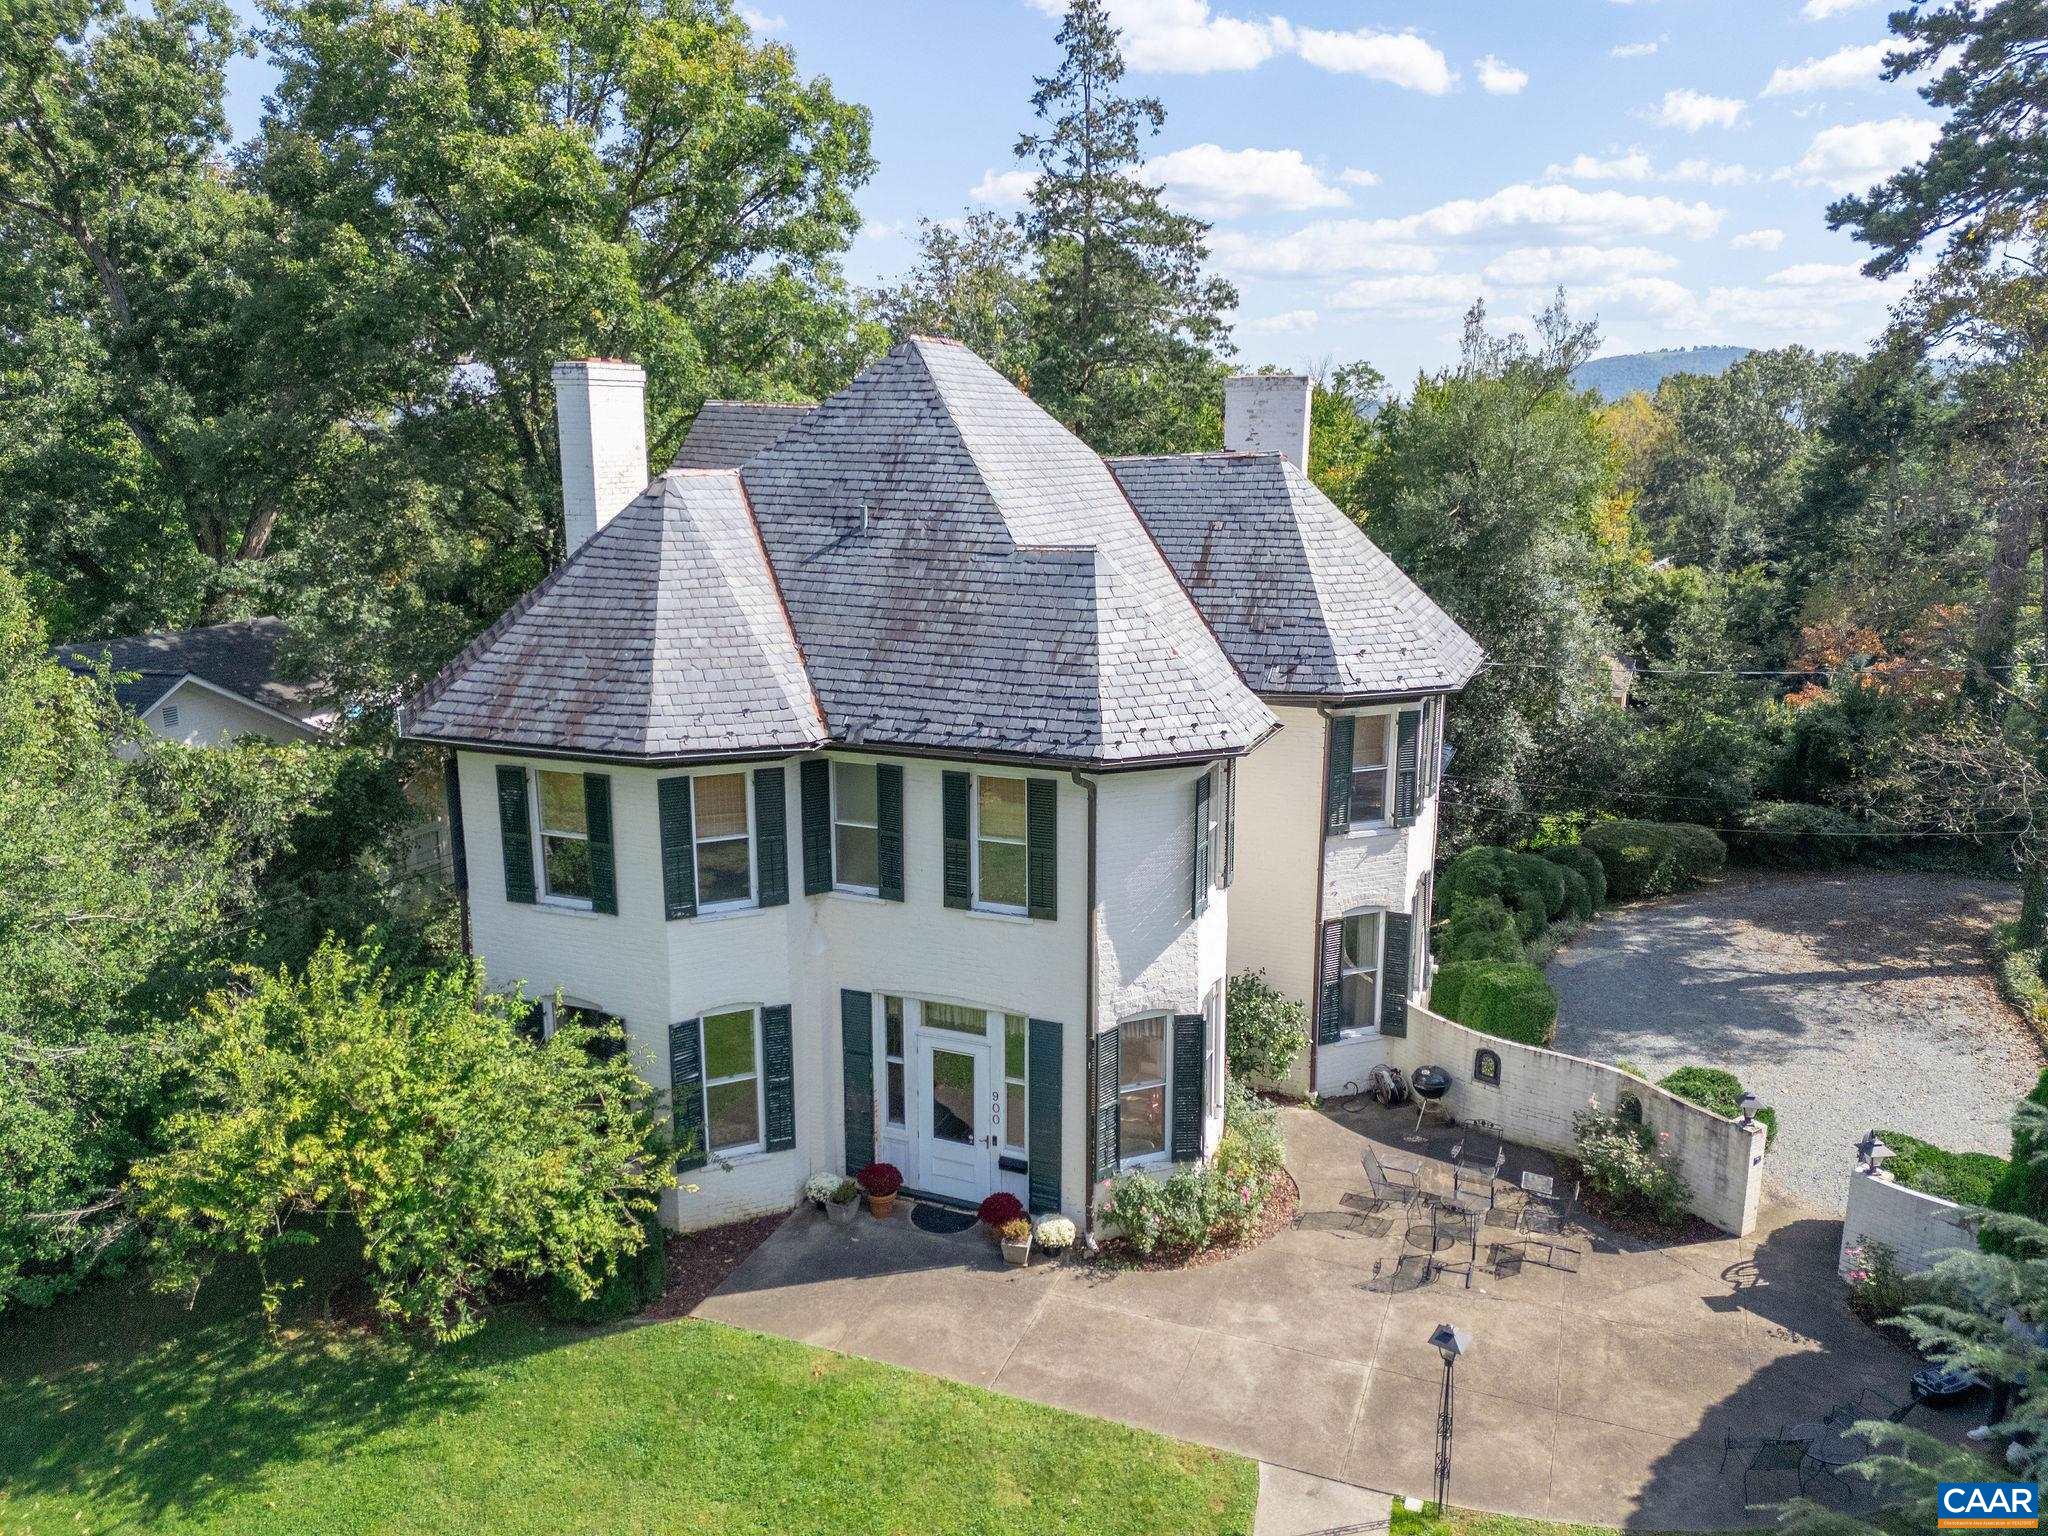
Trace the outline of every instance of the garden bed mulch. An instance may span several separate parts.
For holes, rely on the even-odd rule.
[[[665,1250],[666,1280],[663,1296],[641,1315],[646,1320],[657,1321],[686,1317],[707,1297],[786,1220],[790,1212],[777,1212],[687,1234],[670,1234]]]
[[[1258,1226],[1241,1242],[1212,1246],[1189,1253],[1157,1251],[1150,1255],[1140,1254],[1121,1238],[1104,1244],[1096,1255],[1083,1261],[1106,1270],[1154,1271],[1202,1267],[1247,1253],[1293,1223],[1299,1205],[1300,1191],[1292,1175],[1283,1169],[1264,1207]]]

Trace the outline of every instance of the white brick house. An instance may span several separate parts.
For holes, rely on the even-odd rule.
[[[1240,957],[1229,917],[1249,878],[1312,883],[1315,869],[1276,866],[1232,831],[1257,759],[1285,737],[1199,587],[1176,575],[1171,509],[1141,486],[1143,461],[1104,463],[963,347],[922,339],[905,343],[817,408],[707,406],[677,464],[645,488],[639,372],[623,364],[563,364],[556,369],[571,557],[407,705],[405,735],[445,747],[472,942],[492,982],[619,1017],[640,1072],[672,1095],[693,1186],[667,1215],[687,1227],[788,1205],[810,1172],[892,1161],[915,1192],[971,1203],[997,1188],[1088,1222],[1101,1184],[1116,1171],[1208,1156],[1222,1127],[1223,982]],[[1331,508],[1347,539],[1379,561],[1375,601],[1426,602]],[[1177,459],[1200,483],[1213,463],[1277,465],[1271,455]],[[1425,821],[1402,834],[1428,864]]]

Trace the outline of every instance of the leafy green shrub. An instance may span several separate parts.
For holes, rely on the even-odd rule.
[[[2039,1128],[2042,1111],[2048,1107],[2048,1072],[2044,1072],[2015,1112],[2012,1123],[2012,1155],[1984,1203],[1994,1210],[2041,1220],[2048,1219],[2048,1169],[2041,1161],[2043,1137]]]
[[[1614,1216],[1663,1228],[1676,1227],[1684,1217],[1692,1192],[1673,1164],[1658,1149],[1662,1138],[1616,1114],[1590,1107],[1573,1115],[1576,1154],[1585,1180]]]
[[[1533,939],[1544,930],[1552,906],[1549,882],[1544,875],[1519,867],[1515,861],[1527,857],[1534,863],[1544,862],[1502,848],[1484,845],[1466,850],[1444,866],[1437,883],[1436,907],[1439,912],[1453,915],[1463,905],[1491,897],[1499,900],[1514,913],[1519,939]]]
[[[1850,1266],[1845,1275],[1848,1287],[1847,1301],[1851,1311],[1866,1323],[1879,1324],[1899,1318],[1915,1298],[1907,1276],[1899,1263],[1895,1250],[1889,1244],[1873,1239],[1850,1249],[1844,1255]]]
[[[1566,915],[1567,891],[1561,867],[1532,853],[1510,851],[1503,854],[1503,861],[1512,887],[1531,892],[1532,899],[1541,899],[1546,919],[1555,919]]]
[[[1228,1071],[1233,1078],[1243,1077],[1271,1083],[1282,1082],[1308,1044],[1306,1004],[1286,997],[1268,982],[1261,970],[1232,975],[1227,982],[1225,1048]]]
[[[1526,964],[1489,961],[1460,961],[1439,966],[1429,1002],[1434,1011],[1481,1032],[1532,1045],[1545,1046],[1554,1038],[1558,999],[1539,968]]]
[[[1584,881],[1590,894],[1593,909],[1597,910],[1607,903],[1607,879],[1605,869],[1599,857],[1590,849],[1578,844],[1566,846],[1548,847],[1534,850],[1542,857],[1578,873]]]
[[[1591,893],[1586,881],[1576,869],[1559,866],[1559,872],[1564,879],[1566,896],[1565,914],[1576,921],[1585,921],[1593,915],[1595,909]]]
[[[1441,963],[1469,960],[1521,962],[1524,953],[1515,919],[1497,896],[1468,898],[1452,911],[1441,941],[1436,946],[1437,957]]]
[[[1617,819],[1596,824],[1586,831],[1582,843],[1599,857],[1606,874],[1608,894],[1617,901],[1671,893],[1689,888],[1720,873],[1726,862],[1726,848],[1710,829],[1682,824]]]
[[[598,1281],[596,1290],[587,1298],[579,1296],[572,1280],[560,1275],[550,1275],[543,1308],[554,1321],[594,1326],[638,1315],[659,1300],[665,1291],[665,1230],[651,1211],[642,1218],[644,1245],[633,1253],[618,1256],[611,1271]]]
[[[1730,834],[1727,847],[1731,858],[1756,867],[1778,869],[1834,869],[1856,858],[1858,824],[1853,818],[1831,808],[1795,802],[1763,801],[1750,806],[1742,815],[1744,829]]]
[[[1743,1087],[1735,1075],[1722,1069],[1699,1066],[1687,1066],[1673,1071],[1658,1081],[1658,1086],[1678,1097],[1728,1117],[1738,1117]],[[1779,1126],[1774,1106],[1762,1106],[1757,1112],[1756,1119],[1766,1127],[1766,1149],[1774,1144]]]
[[[1233,1079],[1226,1084],[1224,1131],[1211,1164],[1181,1163],[1163,1181],[1138,1171],[1114,1178],[1102,1212],[1139,1254],[1188,1255],[1217,1244],[1245,1241],[1255,1230],[1282,1171],[1283,1148],[1277,1110],[1260,1100],[1246,1085]]]
[[[1282,1170],[1284,1147],[1277,1108],[1259,1098],[1245,1083],[1233,1077],[1225,1080],[1225,1126],[1214,1157],[1214,1167],[1222,1177],[1239,1182],[1257,1180],[1268,1183]]]
[[[1884,1166],[1898,1183],[1912,1189],[1969,1206],[1983,1207],[1991,1205],[1994,1190],[2009,1169],[2009,1160],[1985,1153],[1958,1153],[1898,1131],[1882,1130],[1879,1137],[1893,1149],[1894,1157]]]

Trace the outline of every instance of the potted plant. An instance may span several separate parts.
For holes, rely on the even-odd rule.
[[[1007,1192],[997,1192],[986,1197],[978,1206],[978,1215],[984,1229],[991,1238],[999,1238],[1002,1232],[1009,1224],[1027,1215],[1022,1202],[1014,1195]]]
[[[1070,1219],[1057,1214],[1050,1214],[1040,1219],[1035,1229],[1034,1240],[1040,1248],[1048,1253],[1056,1255],[1066,1252],[1076,1240],[1076,1228]]]
[[[883,1162],[874,1162],[861,1169],[856,1178],[860,1190],[866,1195],[871,1213],[878,1218],[887,1218],[892,1214],[895,1198],[903,1183],[902,1174],[894,1165]]]
[[[1026,1216],[1021,1214],[998,1229],[1002,1253],[1006,1263],[1017,1266],[1028,1264],[1033,1232],[1032,1224]]]
[[[814,1174],[805,1184],[805,1193],[833,1224],[842,1225],[852,1220],[857,1208],[860,1192],[859,1187],[853,1179],[830,1173]]]

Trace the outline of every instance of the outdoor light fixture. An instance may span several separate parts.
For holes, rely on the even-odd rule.
[[[1456,1362],[1470,1346],[1469,1334],[1445,1322],[1438,1325],[1429,1337],[1428,1343],[1438,1351],[1444,1362],[1444,1376],[1438,1424],[1436,1466],[1436,1501],[1439,1513],[1446,1507],[1452,1455],[1453,1419],[1452,1372]]]
[[[1894,1150],[1882,1140],[1874,1128],[1857,1145],[1857,1153],[1860,1163],[1871,1172],[1876,1172],[1882,1163],[1895,1155]]]
[[[1741,1124],[1746,1127],[1754,1123],[1756,1112],[1762,1103],[1755,1093],[1745,1091],[1738,1099],[1738,1107]]]

